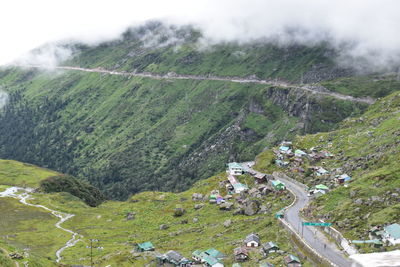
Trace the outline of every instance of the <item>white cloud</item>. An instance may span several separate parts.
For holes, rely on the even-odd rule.
[[[367,57],[371,63],[380,65],[399,60],[400,48],[400,15],[400,1],[394,0],[337,0],[333,1],[321,0],[216,0],[167,0],[115,0],[111,1],[99,0],[3,0],[0,7],[2,11],[0,18],[2,41],[0,48],[0,65],[8,62],[26,52],[47,42],[63,39],[75,39],[89,43],[115,38],[125,30],[127,26],[134,25],[150,19],[162,19],[171,23],[184,24],[191,23],[196,25],[204,31],[207,38],[213,41],[236,40],[244,42],[255,39],[277,37],[282,41],[296,41],[304,43],[310,43],[327,40],[338,46],[344,42],[353,44],[342,57],[350,55]],[[299,29],[295,36],[284,35],[287,29]]]

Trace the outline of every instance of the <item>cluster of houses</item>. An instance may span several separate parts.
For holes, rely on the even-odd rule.
[[[362,243],[373,243],[375,247],[379,247],[384,245],[384,244],[389,246],[392,245],[396,245],[400,244],[400,225],[396,223],[384,226],[376,226],[369,230],[369,234],[370,240],[368,240],[369,242],[362,241],[364,242]],[[353,242],[356,243],[358,242]]]
[[[217,267],[224,267],[223,260],[226,256],[215,248],[210,248],[204,251],[200,250],[197,250],[192,253],[191,259],[186,258],[176,251],[171,250],[165,253],[156,257],[158,266],[174,266],[183,267],[194,266]],[[243,246],[238,247],[233,250],[234,258],[237,263],[235,263],[231,266],[241,267],[240,262],[246,262],[249,258],[249,251],[260,248],[265,257],[268,257],[270,254],[280,252],[279,246],[275,243],[271,241],[261,244],[259,236],[253,233],[246,236],[243,242]],[[301,263],[297,256],[289,254],[283,258],[287,267],[300,267]],[[153,251],[156,250],[151,242],[146,242],[138,244],[136,249],[138,252]],[[259,267],[273,267],[274,265],[265,260],[259,263]]]
[[[279,148],[274,150],[275,156],[276,154],[275,164],[281,167],[285,168],[289,168],[291,172],[296,173],[304,173],[308,172],[316,177],[325,177],[332,174],[322,166],[312,165],[307,167],[307,169],[304,168],[304,165],[306,158],[309,163],[316,164],[324,159],[330,159],[334,157],[334,155],[328,151],[324,150],[318,151],[318,149],[314,147],[310,148],[307,152],[300,149],[294,149],[292,142],[283,141],[279,147]],[[330,189],[321,183],[310,190],[309,196],[317,197],[323,195]],[[334,176],[335,184],[345,184],[351,180],[351,178],[348,174],[344,173],[339,173]],[[321,162],[321,165],[325,165],[325,162]]]

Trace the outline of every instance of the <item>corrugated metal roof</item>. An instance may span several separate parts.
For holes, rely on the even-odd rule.
[[[396,223],[394,224],[392,224],[386,227],[385,226],[385,230],[392,238],[396,239],[400,239],[400,225]]]

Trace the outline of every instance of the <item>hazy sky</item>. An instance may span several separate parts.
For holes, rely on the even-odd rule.
[[[1,42],[0,51],[0,65],[10,61],[27,51],[47,42],[63,39],[76,39],[89,43],[115,38],[129,26],[151,19],[160,19],[179,24],[193,23],[204,30],[206,37],[215,41],[222,40],[236,40],[245,41],[264,37],[279,36],[280,40],[285,40],[284,30],[288,28],[302,29],[301,33],[289,38],[302,42],[313,42],[328,39],[337,46],[345,42],[353,44],[348,53],[354,56],[361,55],[370,57],[376,64],[396,60],[400,50],[400,1],[394,0],[283,0],[132,0],[27,0],[2,0],[0,7]]]

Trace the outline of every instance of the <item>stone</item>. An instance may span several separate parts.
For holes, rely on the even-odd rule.
[[[169,228],[169,226],[165,224],[161,224],[163,225],[160,225],[159,229],[161,230],[165,230]]]
[[[244,209],[244,214],[248,216],[252,216],[256,214],[259,210],[259,204],[255,201],[249,201],[251,202],[247,203]]]
[[[357,198],[359,199],[356,199],[354,203],[357,205],[362,205],[363,204],[363,200],[361,198]]]
[[[192,200],[195,201],[202,201],[204,197],[203,194],[197,193],[193,193],[192,196]]]
[[[15,260],[23,259],[23,256],[20,254],[16,252],[13,252],[9,254],[9,257],[12,259],[17,259]]]
[[[223,223],[224,227],[226,227],[226,228],[230,226],[232,224],[232,220],[229,219],[227,220]]]
[[[174,215],[175,217],[179,217],[185,214],[185,209],[183,208],[175,208],[174,211]]]
[[[204,204],[195,204],[194,207],[194,209],[198,210],[204,207]]]
[[[233,215],[242,215],[244,212],[242,208],[238,208],[233,211]]]
[[[126,220],[133,220],[135,217],[135,212],[128,212],[126,216]]]
[[[186,219],[185,219],[181,221],[181,224],[188,224],[188,220]]]
[[[356,191],[355,190],[351,190],[350,193],[350,198],[352,198],[356,196]]]
[[[193,218],[193,223],[196,223],[200,220],[196,217]]]
[[[222,203],[220,206],[220,210],[231,210],[233,208],[234,204],[231,202],[224,202],[226,203]]]

